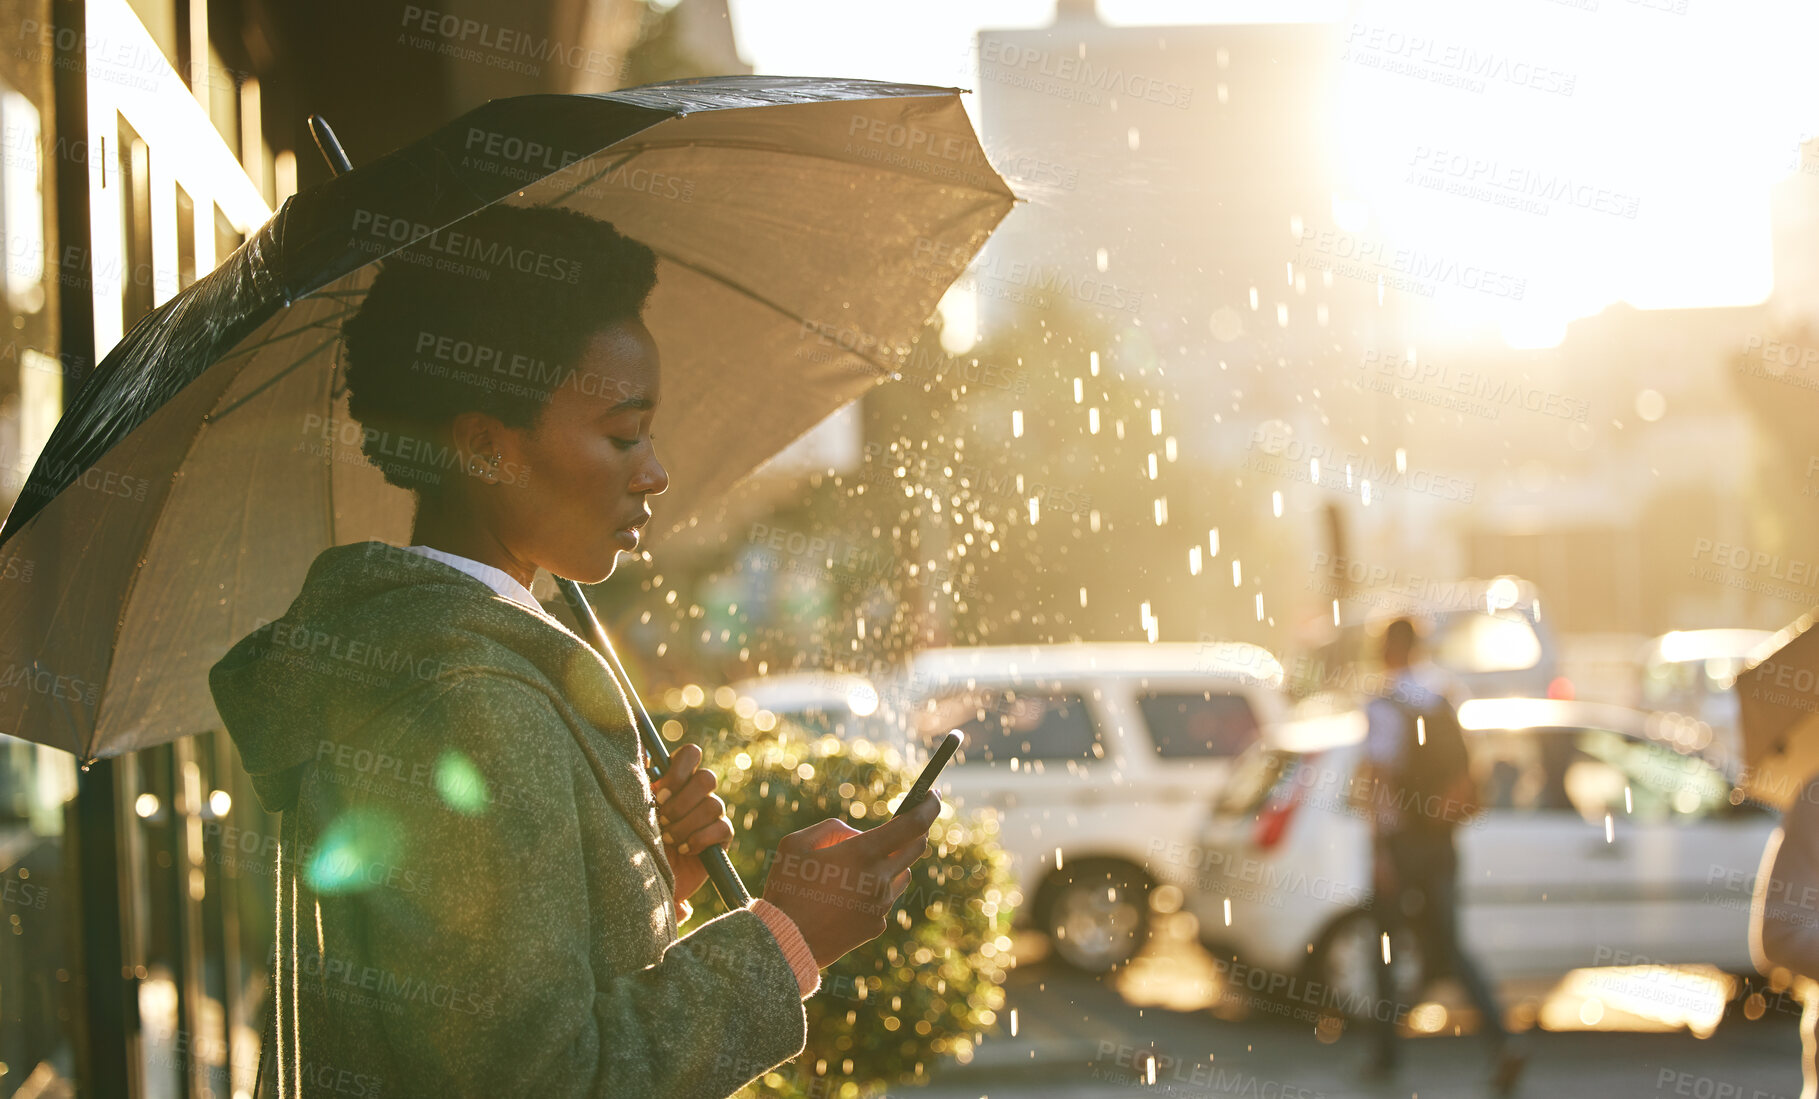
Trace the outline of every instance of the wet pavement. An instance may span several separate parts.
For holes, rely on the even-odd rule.
[[[1368,1051],[1360,1037],[1333,1023],[1311,1024],[1226,995],[1215,962],[1192,941],[1192,930],[1162,920],[1146,952],[1118,974],[1095,979],[1049,961],[1038,936],[1018,937],[1018,965],[1010,974],[999,1033],[987,1036],[967,1065],[946,1064],[927,1088],[892,1088],[888,1095],[932,1099],[1112,1096],[1136,1090],[1179,1097],[1244,1096],[1266,1099],[1412,1096],[1418,1099],[1490,1095],[1485,1044],[1472,1033],[1470,1014],[1428,1008],[1428,1024],[1439,1032],[1404,1038],[1404,1067],[1393,1083],[1367,1083],[1360,1072]],[[1548,1025],[1526,1029],[1529,1064],[1516,1095],[1539,1097],[1644,1097],[1704,1099],[1796,1099],[1800,1091],[1798,1019],[1788,1010],[1771,1010],[1754,1020],[1737,1016],[1723,1021],[1707,1037],[1610,1012],[1560,982],[1501,987],[1517,1027],[1540,1016]],[[1632,1029],[1551,1029],[1562,1021]],[[1458,996],[1443,986],[1438,999],[1449,1006]]]

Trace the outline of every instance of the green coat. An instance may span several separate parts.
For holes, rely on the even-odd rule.
[[[287,613],[239,641],[209,673],[213,697],[267,811],[283,811],[274,970],[278,1026],[266,1035],[262,1074],[284,1094],[723,1097],[805,1049],[806,1018],[797,981],[773,934],[750,908],[724,914],[678,940],[673,887],[628,702],[593,649],[551,616],[504,598],[463,572],[379,541],[323,551]]]

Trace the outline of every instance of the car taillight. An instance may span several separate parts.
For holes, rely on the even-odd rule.
[[[1254,846],[1265,851],[1273,849],[1282,839],[1290,823],[1305,797],[1308,785],[1298,780],[1299,774],[1308,768],[1315,757],[1307,756],[1297,766],[1286,768],[1262,808],[1258,811],[1252,837]]]
[[[1273,801],[1258,813],[1253,834],[1253,843],[1259,849],[1270,850],[1280,841],[1298,805],[1296,798],[1281,802]]]
[[[1562,700],[1573,700],[1575,696],[1572,681],[1565,677],[1556,677],[1549,683],[1546,694],[1549,699]]]

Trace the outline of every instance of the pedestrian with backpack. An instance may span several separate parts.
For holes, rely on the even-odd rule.
[[[1459,931],[1457,900],[1458,861],[1454,832],[1481,807],[1454,704],[1412,667],[1419,640],[1414,624],[1405,617],[1389,622],[1382,639],[1383,693],[1368,702],[1365,759],[1357,789],[1369,803],[1372,834],[1374,904],[1381,941],[1406,926],[1421,947],[1420,987],[1447,973],[1456,976],[1481,1016],[1492,1047],[1492,1087],[1498,1095],[1511,1095],[1526,1060],[1503,1026],[1501,1007],[1480,967],[1465,953]],[[1384,1081],[1395,1075],[1399,1060],[1396,1027],[1414,1001],[1398,1002],[1389,960],[1380,957],[1376,966],[1376,999],[1370,1020],[1374,1052],[1365,1074]]]

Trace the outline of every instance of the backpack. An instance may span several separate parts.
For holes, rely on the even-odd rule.
[[[1446,834],[1482,810],[1482,800],[1476,779],[1472,773],[1462,730],[1455,708],[1443,698],[1430,708],[1420,709],[1395,698],[1385,698],[1404,716],[1406,730],[1394,801],[1400,811],[1402,831]]]

